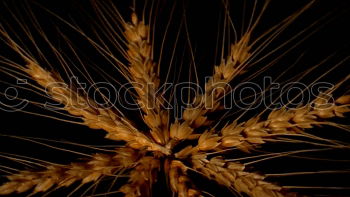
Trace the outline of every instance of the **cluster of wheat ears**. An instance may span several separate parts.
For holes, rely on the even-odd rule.
[[[343,94],[332,100],[328,97],[320,96],[302,106],[290,108],[286,105],[281,108],[262,112],[245,121],[233,118],[224,123],[210,115],[224,113],[222,100],[229,91],[229,85],[232,80],[248,72],[260,51],[273,40],[300,15],[313,5],[314,1],[306,5],[259,36],[252,39],[252,35],[269,3],[265,1],[257,14],[244,33],[230,44],[230,48],[220,64],[214,67],[212,76],[205,84],[205,91],[197,94],[191,98],[191,104],[184,109],[180,118],[173,118],[170,110],[164,107],[165,99],[158,90],[163,81],[159,75],[159,64],[154,58],[154,45],[151,20],[147,20],[145,13],[139,13],[134,9],[130,9],[131,17],[122,17],[115,6],[105,7],[96,0],[95,5],[101,17],[107,36],[114,37],[125,63],[117,57],[103,40],[94,40],[77,27],[47,10],[70,28],[76,31],[104,56],[115,65],[116,69],[129,81],[147,88],[135,88],[131,94],[140,107],[141,117],[147,127],[141,128],[124,113],[116,108],[103,108],[85,92],[76,92],[77,87],[67,83],[61,75],[49,68],[58,64],[65,69],[67,75],[73,76],[70,62],[47,37],[36,20],[32,21],[49,49],[58,61],[53,62],[43,57],[36,57],[32,54],[41,54],[41,48],[36,48],[36,52],[29,51],[18,39],[17,35],[9,33],[4,26],[0,25],[1,42],[14,51],[21,60],[14,61],[1,55],[1,71],[11,77],[29,79],[29,90],[61,104],[56,106],[61,111],[80,119],[79,124],[94,129],[100,129],[106,132],[105,138],[115,141],[122,141],[126,144],[107,153],[96,153],[81,161],[68,164],[58,164],[12,155],[4,155],[0,157],[29,165],[34,163],[43,166],[41,170],[24,170],[1,166],[1,170],[11,173],[5,177],[9,180],[0,186],[0,194],[5,195],[32,191],[31,194],[51,192],[59,188],[71,186],[77,182],[95,185],[106,177],[116,177],[113,183],[119,178],[128,180],[115,191],[110,191],[105,194],[123,194],[128,197],[145,196],[152,196],[152,185],[164,179],[158,178],[165,175],[167,184],[174,195],[183,197],[206,196],[212,195],[195,183],[191,175],[196,174],[203,179],[207,179],[227,188],[232,191],[232,195],[242,196],[265,197],[299,196],[298,192],[290,191],[289,187],[266,180],[267,175],[255,171],[239,160],[230,158],[230,152],[236,150],[249,155],[265,144],[281,141],[293,143],[298,141],[295,137],[304,137],[305,141],[329,148],[348,148],[347,144],[318,137],[308,132],[315,127],[324,125],[347,129],[347,127],[334,122],[334,118],[343,117],[350,111],[350,95]],[[20,27],[26,33],[28,42],[36,43],[35,37],[24,23]],[[330,95],[346,82],[345,78],[321,95]],[[267,158],[287,156],[295,152],[287,152],[278,154],[266,154]],[[31,104],[43,107],[42,103],[31,101]],[[148,103],[153,103],[152,108],[148,107]],[[231,21],[227,15],[224,20]],[[113,19],[114,24],[108,20]]]

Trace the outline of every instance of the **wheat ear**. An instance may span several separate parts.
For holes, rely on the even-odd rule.
[[[249,36],[243,36],[242,40],[231,46],[232,50],[230,56],[219,66],[215,67],[214,73],[212,78],[205,84],[205,93],[202,95],[195,95],[194,102],[193,106],[187,107],[183,112],[182,116],[183,120],[174,122],[170,126],[170,136],[172,139],[166,147],[171,147],[180,141],[190,138],[196,138],[201,135],[192,134],[195,129],[202,126],[206,126],[210,125],[211,121],[207,119],[208,113],[213,112],[220,108],[220,99],[227,93],[229,85],[228,84],[234,75],[239,71],[238,68],[241,62],[242,61],[246,61],[249,57],[249,51],[248,40]]]
[[[45,70],[32,60],[27,66],[26,73],[41,86],[45,88],[47,92],[52,98],[54,100],[60,103],[64,104],[64,109],[71,114],[82,118],[84,124],[94,129],[102,129],[108,132],[106,138],[114,140],[120,140],[128,142],[129,146],[133,148],[140,149],[145,147],[150,150],[155,151],[159,151],[168,155],[168,151],[164,148],[152,142],[152,140],[137,130],[128,122],[120,117],[112,110],[98,107],[98,105],[86,95],[83,96],[79,95],[68,86],[58,75],[54,75],[50,72]]]
[[[150,197],[152,192],[151,190],[152,186],[156,181],[158,172],[160,169],[160,164],[159,160],[155,159],[154,157],[146,156],[140,159],[137,163],[136,167],[131,170],[130,175],[129,182],[121,187],[119,191],[125,194],[125,197]]]
[[[344,117],[345,113],[350,112],[350,95],[345,95],[340,97],[332,103],[320,96],[308,105],[288,110],[284,108],[271,111],[266,121],[259,118],[261,117],[255,117],[245,122],[239,124],[235,121],[221,129],[220,133],[217,134],[212,131],[205,132],[199,136],[198,145],[194,147],[190,146],[187,147],[175,154],[176,158],[184,158],[199,151],[223,150],[227,148],[236,147],[243,151],[247,152],[256,145],[265,143],[265,140],[281,135],[303,134],[304,130],[318,126],[328,124],[332,126],[332,123],[327,121],[327,119],[337,117]]]
[[[252,60],[256,55],[257,51],[261,50],[261,46],[254,50],[252,50],[253,46],[260,40],[265,37],[269,37],[265,40],[271,40],[277,35],[289,24],[312,5],[313,1],[303,7],[303,8],[292,15],[278,25],[270,29],[251,42],[251,36],[268,5],[270,1],[265,1],[260,13],[253,24],[249,27],[239,40],[232,44],[228,57],[222,60],[220,65],[214,67],[214,72],[211,78],[205,85],[205,93],[194,96],[193,105],[185,109],[182,116],[187,125],[188,125],[192,128],[197,128],[203,126],[207,126],[211,124],[211,121],[207,119],[208,113],[217,111],[222,108],[220,101],[225,95],[231,91],[229,84],[232,80],[234,78],[246,72],[248,66],[250,66]],[[201,135],[195,134],[189,135],[189,139],[197,138]],[[267,35],[271,34],[270,37]]]
[[[211,121],[207,119],[208,113],[216,111],[222,107],[220,103],[220,99],[229,91],[229,83],[235,75],[238,75],[243,73],[240,67],[241,63],[248,60],[250,56],[250,47],[248,44],[249,38],[249,34],[245,34],[241,40],[231,46],[231,52],[227,59],[222,61],[220,65],[215,67],[214,73],[212,77],[205,85],[205,90],[204,94],[195,96],[194,101],[192,106],[186,108],[183,113],[183,119],[192,129],[197,128],[203,126],[209,125]]]
[[[210,125],[212,121],[207,118],[208,113],[214,112],[221,108],[222,108],[220,101],[223,96],[229,91],[229,83],[233,77],[241,74],[244,72],[242,68],[242,63],[248,60],[250,56],[250,51],[249,40],[251,31],[247,31],[238,42],[232,45],[230,54],[219,66],[215,66],[213,77],[205,84],[205,90],[204,94],[195,95],[193,104],[184,110],[182,116],[183,120],[172,123],[170,127],[170,137],[173,139],[168,143],[167,147],[172,147],[180,141],[188,138],[192,139],[197,138],[201,135],[192,134],[196,128]]]
[[[243,150],[248,151],[252,145],[265,143],[265,139],[278,135],[289,134],[302,134],[306,128],[307,129],[326,124],[331,124],[326,119],[337,117],[344,117],[344,113],[350,112],[350,95],[340,96],[333,104],[326,99],[321,97],[316,98],[311,104],[293,109],[286,109],[284,108],[270,112],[267,120],[262,120],[258,117],[253,118],[244,123],[238,124],[235,122],[224,127],[221,131],[222,137],[220,145],[224,147],[231,147],[235,146]]]
[[[32,79],[45,89],[46,93],[50,95],[52,99],[64,105],[64,110],[73,115],[81,118],[84,124],[94,129],[102,129],[108,132],[107,138],[115,140],[121,140],[129,143],[130,147],[138,149],[146,147],[148,150],[161,152],[165,154],[169,154],[169,150],[158,145],[145,135],[133,127],[129,121],[118,116],[118,113],[109,109],[100,108],[97,104],[86,95],[81,96],[70,88],[58,74],[54,74],[44,69],[27,53],[4,31],[0,28],[0,32],[10,47],[21,56],[23,60],[27,63],[26,68],[18,68],[28,74]]]
[[[284,193],[283,188],[277,185],[264,181],[265,176],[254,173],[244,171],[245,166],[239,163],[233,162],[229,162],[225,161],[222,157],[214,157],[209,160],[207,159],[205,154],[196,154],[192,156],[192,160],[193,168],[203,174],[204,176],[217,182],[240,193],[245,193],[253,197],[292,197],[297,195],[294,193]]]
[[[85,162],[73,163],[66,165],[50,165],[46,167],[46,170],[40,171],[21,171],[20,173],[7,176],[9,181],[0,187],[0,195],[4,195],[14,193],[22,193],[34,188],[33,193],[44,192],[56,185],[57,188],[69,186],[78,181],[82,181],[82,184],[95,181],[104,176],[112,176],[118,171],[129,168],[133,166],[138,157],[137,152],[129,148],[118,148],[115,155],[99,154],[95,154]]]
[[[136,13],[132,13],[131,22],[124,25],[125,27],[125,37],[127,41],[127,45],[128,49],[127,54],[128,54],[127,58],[130,64],[129,67],[130,76],[133,82],[136,83],[135,89],[138,95],[138,103],[144,113],[144,122],[149,126],[151,135],[156,142],[163,145],[168,141],[169,137],[167,126],[168,122],[168,112],[162,109],[162,105],[164,101],[161,96],[155,95],[159,87],[159,77],[156,70],[157,67],[152,58],[152,47],[149,36],[150,33],[148,25],[138,19]],[[142,87],[137,87],[139,85]]]

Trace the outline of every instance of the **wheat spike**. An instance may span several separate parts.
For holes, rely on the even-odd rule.
[[[138,103],[144,113],[144,120],[151,130],[151,135],[156,142],[163,145],[168,141],[169,135],[167,131],[168,112],[162,109],[163,99],[155,94],[159,87],[159,77],[156,71],[156,64],[151,57],[152,49],[149,38],[149,27],[144,22],[139,20],[135,12],[131,15],[131,23],[125,24],[125,35],[128,45],[128,52],[129,70],[132,81],[136,84],[136,91],[138,95]]]
[[[102,129],[108,132],[105,138],[116,140],[120,140],[128,142],[131,147],[138,149],[145,147],[150,150],[163,152],[165,154],[169,154],[169,150],[160,146],[153,142],[154,141],[133,127],[129,121],[120,117],[116,111],[99,107],[94,100],[90,99],[87,95],[79,95],[65,83],[57,73],[54,74],[48,71],[43,68],[27,53],[2,29],[0,31],[1,35],[5,38],[8,45],[21,56],[22,59],[27,63],[25,68],[20,67],[19,70],[21,70],[28,74],[30,78],[31,78],[44,88],[46,93],[47,93],[51,96],[53,100],[65,105],[64,108],[67,112],[82,119],[84,124],[93,129]]]
[[[89,99],[87,95],[81,96],[68,87],[59,76],[54,77],[53,74],[45,70],[33,61],[27,67],[26,71],[32,78],[34,80],[47,90],[54,100],[65,105],[64,109],[71,114],[82,118],[84,124],[94,129],[102,129],[108,132],[106,138],[114,140],[120,140],[128,142],[130,147],[140,149],[146,147],[150,150],[163,152],[167,155],[169,151],[162,147],[154,143],[146,136],[132,127],[130,123],[116,115],[116,113],[110,110],[99,107],[93,100]]]
[[[253,197],[290,197],[297,195],[294,193],[285,193],[282,191],[282,187],[264,181],[264,176],[254,173],[244,171],[245,168],[244,165],[234,162],[226,162],[221,156],[211,158],[210,160],[207,159],[205,154],[196,154],[192,156],[192,162],[194,169],[199,171],[208,178],[216,181],[220,184],[224,185],[229,188],[234,188],[234,190],[240,193],[245,193]]]
[[[279,29],[272,28],[263,34],[255,40],[251,40],[252,33],[260,20],[270,1],[265,1],[259,15],[255,21],[237,41],[231,45],[229,54],[227,58],[222,60],[220,65],[214,67],[214,71],[212,76],[205,84],[204,94],[195,95],[193,104],[185,109],[182,116],[184,121],[193,128],[198,128],[204,126],[208,126],[213,122],[207,119],[208,114],[222,109],[223,107],[220,101],[223,97],[232,91],[230,83],[232,79],[246,72],[252,57],[255,52],[253,47],[256,42],[270,33],[275,29],[277,34]],[[310,7],[315,2],[311,0],[311,2],[282,22],[282,27],[291,23],[297,17]],[[201,135],[194,134],[189,136],[190,139],[197,138]]]
[[[334,103],[330,103],[327,99],[320,97],[316,98],[311,104],[293,109],[287,109],[283,108],[278,110],[273,110],[268,116],[267,120],[261,120],[257,117],[251,119],[244,123],[238,124],[235,122],[226,126],[221,130],[222,136],[221,143],[220,145],[224,147],[231,147],[236,146],[241,149],[247,151],[251,148],[250,144],[261,144],[266,142],[263,140],[280,134],[302,134],[305,129],[309,129],[319,125],[328,124],[327,119],[338,117],[344,117],[344,113],[350,112],[348,95],[345,95],[338,98]]]
[[[309,129],[317,126],[332,123],[326,120],[328,119],[338,117],[344,117],[345,113],[350,112],[349,103],[349,95],[345,95],[340,97],[332,103],[321,97],[316,98],[311,104],[293,109],[286,109],[284,108],[271,111],[266,121],[262,120],[258,117],[251,118],[246,122],[238,123],[235,121],[221,129],[220,134],[213,133],[212,131],[205,132],[199,136],[198,145],[194,147],[190,146],[175,154],[179,158],[183,158],[199,151],[221,150],[227,148],[236,147],[243,151],[247,152],[255,146],[251,146],[265,143],[265,140],[279,135],[298,134],[302,134],[305,129]]]
[[[14,193],[22,193],[34,188],[33,193],[44,192],[56,185],[58,188],[63,187],[67,187],[80,180],[82,184],[96,181],[104,176],[113,176],[118,171],[129,168],[133,166],[138,157],[137,152],[129,148],[118,148],[115,155],[99,154],[95,154],[85,162],[73,163],[66,165],[48,165],[44,171],[22,171],[17,174],[7,176],[9,181],[0,187],[0,195],[4,195]]]

